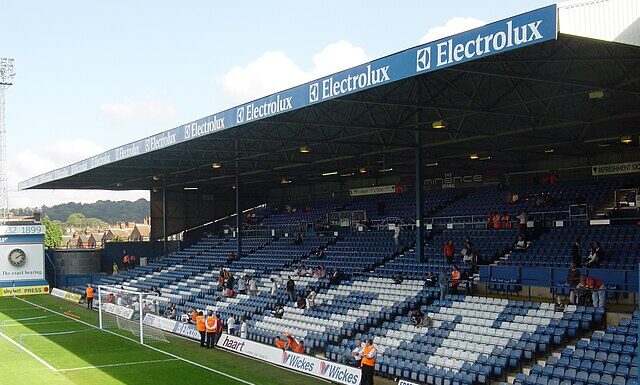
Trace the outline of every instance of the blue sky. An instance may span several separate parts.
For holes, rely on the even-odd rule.
[[[387,1],[258,1],[236,2],[192,1],[55,1],[0,0],[0,56],[15,58],[16,76],[14,86],[9,89],[6,102],[10,190],[15,190],[18,181],[87,157],[116,146],[218,111],[235,104],[345,68],[430,40],[552,3],[538,0],[468,1],[400,1],[393,4]],[[60,191],[10,192],[10,206],[36,206],[71,201],[91,202],[100,199],[134,199],[148,194],[141,192],[82,192]]]

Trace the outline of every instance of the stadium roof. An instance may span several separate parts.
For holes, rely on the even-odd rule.
[[[617,153],[622,135],[637,138],[640,133],[640,54],[638,27],[637,4],[627,14],[632,20],[610,22],[606,34],[589,23],[594,18],[606,24],[614,17],[603,11],[588,16],[573,9],[580,5],[548,6],[393,54],[370,62],[212,115],[21,182],[19,189],[110,189],[114,190],[153,189],[163,180],[167,187],[183,188],[192,186],[227,187],[233,184],[236,170],[247,184],[275,185],[285,178],[299,184],[321,180],[323,173],[358,174],[360,167],[375,172],[391,169],[399,175],[414,175],[414,150],[418,144],[425,150],[425,164],[438,164],[439,170],[499,167],[501,171],[520,170],[532,161],[550,156],[590,158],[602,153]],[[436,121],[444,121],[445,128],[437,128]],[[470,154],[477,154],[480,159],[471,161]]]

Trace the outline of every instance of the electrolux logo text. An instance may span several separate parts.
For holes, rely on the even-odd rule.
[[[520,25],[514,26],[514,20],[512,19],[504,23],[503,27],[492,33],[478,34],[473,38],[462,42],[454,41],[453,37],[416,50],[416,72],[419,72],[457,63],[492,53],[496,53],[505,49],[515,47],[535,41],[543,39],[544,37],[541,31],[541,25],[544,20],[538,20]]]
[[[292,97],[281,97],[280,95],[276,95],[275,100],[252,102],[244,106],[238,107],[236,113],[236,123],[243,123],[281,113],[293,109]]]
[[[311,103],[343,95],[364,89],[374,85],[386,82],[391,80],[389,73],[390,65],[374,68],[369,64],[361,72],[354,75],[350,74],[342,78],[335,78],[332,76],[321,81],[314,83],[309,86],[309,102]]]

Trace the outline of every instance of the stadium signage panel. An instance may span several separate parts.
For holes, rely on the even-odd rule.
[[[38,286],[28,286],[8,287],[0,288],[0,297],[15,296],[32,295],[47,294],[49,291],[49,286],[45,285],[40,285]]]
[[[557,20],[555,6],[549,6],[541,9],[523,14],[468,31],[421,46],[416,49],[416,72],[421,73],[435,70],[490,55],[499,53],[551,39],[555,39],[557,34]]]
[[[25,225],[21,226],[0,226],[0,235],[24,235],[43,234],[45,233],[45,229],[43,225]]]
[[[127,319],[131,319],[133,316],[134,310],[123,306],[119,306],[115,304],[111,303],[105,303],[103,306],[105,312],[122,317]]]
[[[387,194],[396,192],[396,185],[387,185],[383,186],[378,186],[363,188],[350,189],[350,196],[363,196],[368,195]]]
[[[357,385],[360,381],[360,370],[354,367],[339,364],[317,358],[312,356],[308,356],[286,351],[275,347],[262,344],[256,342],[224,334],[218,342],[218,346],[229,350],[287,368],[342,384],[349,385]]]
[[[401,380],[398,381],[398,385],[417,385],[419,384],[407,381],[401,379]]]
[[[53,288],[50,293],[50,295],[67,300],[72,302],[79,303],[81,299],[81,295],[79,294],[73,293],[63,290],[57,288]]]
[[[389,73],[390,65],[374,68],[369,64],[359,72],[353,75],[349,73],[345,76],[339,77],[340,74],[330,77],[319,82],[314,83],[309,86],[309,102],[312,103],[359,91],[381,83],[387,82],[391,80]]]
[[[38,280],[44,279],[44,248],[43,244],[44,238],[42,235],[22,235],[17,237],[9,235],[1,238],[7,238],[4,242],[0,243],[0,282],[5,281]],[[14,259],[16,255],[21,257],[18,262]]]
[[[443,177],[430,178],[426,178],[424,182],[425,186],[430,187],[440,187],[443,189],[460,187],[461,186],[466,186],[466,187],[483,184],[483,175],[480,174],[472,175],[455,176],[451,173],[445,173]]]
[[[625,163],[621,163],[600,165],[596,165],[591,167],[593,176],[612,175],[632,173],[640,172],[640,162],[629,162]]]
[[[153,314],[147,313],[144,318],[143,321],[144,324],[150,326],[169,332],[173,333],[195,340],[199,340],[200,336],[198,331],[195,325],[182,323],[177,321],[158,316]]]
[[[329,100],[461,63],[554,39],[557,35],[557,10],[554,4],[446,38],[412,48],[285,90],[275,94],[252,101],[185,124],[151,137],[110,150],[94,157],[29,179],[18,184],[19,189],[25,189],[74,175],[102,165],[136,156],[244,124],[271,117]]]

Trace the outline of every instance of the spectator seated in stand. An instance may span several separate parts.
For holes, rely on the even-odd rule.
[[[601,263],[602,259],[603,252],[600,245],[600,242],[595,242],[590,249],[589,254],[587,259],[582,266],[592,268],[599,268]]]
[[[299,296],[296,302],[296,307],[299,309],[306,309],[306,301],[305,297],[301,296]]]
[[[435,287],[436,285],[437,280],[435,276],[434,277],[433,272],[429,271],[427,274],[427,276],[425,279],[425,285],[428,287]]]
[[[527,242],[524,237],[523,235],[519,236],[514,248],[515,251],[521,252],[526,250],[528,245],[527,246]]]
[[[228,254],[227,259],[227,265],[231,265],[233,262],[235,258],[235,253],[232,251]]]
[[[278,304],[274,310],[273,312],[273,316],[277,318],[282,319],[282,318],[284,314],[284,307],[280,304]]]
[[[398,285],[402,284],[404,280],[404,278],[402,272],[397,272],[395,276],[394,277],[394,283]]]
[[[554,304],[554,311],[559,312],[564,312],[566,308],[566,306],[564,302],[563,301],[561,296],[557,296],[556,298],[556,302]]]
[[[339,285],[342,279],[342,274],[338,268],[334,268],[334,269],[330,277],[330,283],[333,285]]]
[[[282,351],[287,350],[288,346],[288,344],[283,340],[282,340],[280,336],[276,336],[275,338],[274,345],[278,348],[284,350]]]
[[[418,328],[425,327],[430,327],[432,323],[430,318],[427,316],[422,312],[421,312],[419,308],[415,308],[412,312],[410,319],[411,323],[416,327]]]
[[[164,313],[164,316],[169,319],[175,320],[177,312],[175,306],[176,305],[170,304],[166,309]]]

